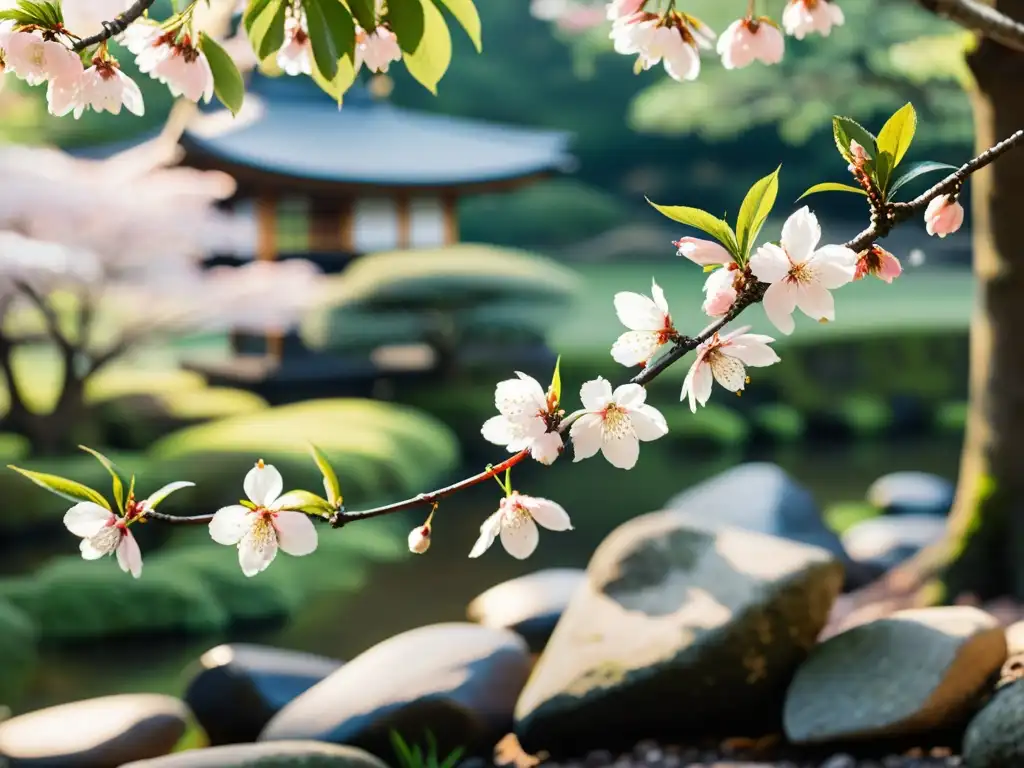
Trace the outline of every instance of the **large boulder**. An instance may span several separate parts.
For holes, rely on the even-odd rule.
[[[513,632],[465,623],[453,623],[425,626],[397,635],[364,652],[283,708],[260,734],[259,741],[308,739],[357,746],[387,760],[393,757],[390,731],[394,729],[409,743],[422,743],[428,730],[436,737],[441,758],[460,746],[472,753],[489,751],[497,740],[510,729],[515,701],[530,671],[530,658],[525,641]]]
[[[355,768],[387,768],[387,764],[360,749],[311,741],[282,742],[221,746],[204,749],[190,750],[163,757],[129,763],[121,768],[250,768]]]
[[[777,465],[765,462],[751,462],[731,468],[693,486],[675,496],[666,504],[666,508],[690,515],[699,525],[731,526],[824,548],[834,554],[845,566],[849,578],[852,564],[837,534],[825,524],[820,510],[811,493]],[[854,583],[865,581],[857,572]]]
[[[802,744],[902,736],[962,726],[991,679],[1007,658],[1007,643],[1003,630],[993,616],[971,606],[958,606],[907,610],[848,629],[819,644],[795,675],[785,700],[784,731],[792,742]]]
[[[341,661],[306,653],[248,644],[219,645],[202,655],[188,685],[184,699],[205,731],[212,746],[255,741],[264,726],[285,705],[339,668]]]
[[[1024,680],[1017,680],[1001,688],[992,699],[972,720],[966,730],[963,743],[963,756],[970,768],[1018,768],[1024,764]]]
[[[115,768],[127,762],[163,755],[171,751],[185,732],[189,719],[189,712],[183,703],[172,697],[153,694],[124,694],[85,700],[34,711],[0,723],[0,752],[12,765],[32,768]]]
[[[842,567],[823,549],[733,528],[709,528],[695,524],[690,515],[669,511],[636,517],[612,532],[596,551],[587,569],[588,582],[575,593],[516,705],[515,732],[527,753],[546,751],[554,755],[581,755],[595,749],[627,749],[644,738],[680,739],[768,732],[779,727],[779,715],[787,684],[815,642],[842,584]]]
[[[917,471],[899,471],[882,476],[873,482],[867,492],[867,499],[871,504],[889,515],[920,514],[946,517],[952,505],[955,489],[953,484],[947,479],[928,473]]]
[[[889,569],[908,559],[925,547],[942,540],[946,533],[947,525],[945,518],[929,514],[918,513],[895,516],[884,516],[868,519],[855,524],[842,534],[842,543],[850,557],[857,561],[874,565],[882,569]]]
[[[585,571],[580,569],[560,568],[542,570],[495,585],[478,596],[468,605],[467,614],[469,619],[485,626],[509,629],[524,637],[533,653],[543,649],[569,601],[574,593],[586,579]]]

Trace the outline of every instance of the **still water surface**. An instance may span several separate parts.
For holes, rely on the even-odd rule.
[[[543,532],[537,553],[524,563],[507,556],[498,545],[477,561],[466,557],[483,519],[494,510],[501,493],[496,484],[481,485],[443,503],[435,518],[434,544],[428,554],[370,568],[365,588],[354,594],[323,597],[308,605],[289,626],[224,637],[138,643],[123,640],[87,647],[44,650],[30,691],[14,708],[21,711],[92,696],[131,691],[182,693],[184,668],[205,650],[225,640],[263,643],[349,659],[387,637],[424,624],[463,619],[466,605],[473,597],[494,584],[543,567],[584,567],[594,549],[614,527],[634,516],[657,509],[675,493],[708,476],[743,461],[743,457],[685,453],[645,443],[638,468],[629,472],[614,469],[598,458],[578,464],[563,462],[551,469],[527,467],[514,478],[514,486],[522,492],[556,499],[568,509],[576,530],[562,533]],[[930,440],[902,442],[876,442],[840,447],[803,446],[773,450],[748,459],[775,461],[811,490],[822,507],[841,501],[860,500],[871,480],[890,471],[917,469],[954,478],[959,454],[959,440]],[[409,527],[423,522],[420,514],[408,514]]]

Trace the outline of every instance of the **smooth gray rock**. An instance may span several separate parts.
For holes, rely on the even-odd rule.
[[[969,768],[1019,768],[1024,765],[1024,679],[1009,683],[998,690],[992,699],[972,720],[966,730],[963,743],[963,755]]]
[[[127,762],[163,755],[171,751],[185,732],[190,716],[187,706],[174,697],[152,694],[124,694],[85,700],[34,711],[0,723],[0,755],[7,756],[11,766],[30,768],[115,768]]]
[[[706,526],[731,526],[821,547],[843,559],[846,555],[838,536],[824,524],[819,507],[810,492],[794,480],[780,466],[765,462],[754,462],[739,465],[693,486],[672,498],[665,508],[690,514],[698,524]]]
[[[475,598],[468,606],[467,615],[470,620],[489,627],[510,629],[525,638],[532,652],[540,652],[544,647],[573,594],[586,579],[585,570],[567,568],[542,570],[495,585]]]
[[[266,768],[387,768],[388,764],[357,748],[310,741],[283,742],[260,744],[231,745],[186,751],[163,757],[130,763],[122,768],[246,768],[250,766]]]
[[[908,610],[848,629],[818,645],[796,674],[785,699],[784,718],[785,735],[794,743],[803,744],[911,735],[961,725],[992,676],[1007,659],[1007,645],[1004,632],[994,617],[972,606],[955,606]]]
[[[786,686],[820,633],[842,582],[842,567],[823,549],[733,528],[713,529],[696,525],[689,515],[669,511],[638,516],[613,531],[599,547],[587,568],[588,582],[574,596],[552,636],[516,706],[515,733],[527,753],[550,752],[554,757],[580,755],[599,749],[625,750],[643,739],[678,740],[766,732],[777,729]]]
[[[955,487],[949,480],[929,473],[914,471],[901,471],[885,475],[874,481],[868,489],[867,501],[888,515],[923,514],[944,517],[948,514],[953,502]]]
[[[862,521],[850,527],[842,536],[842,544],[852,559],[875,565],[883,569],[889,569],[908,559],[925,547],[942,540],[947,531],[946,518],[923,514],[907,514],[898,516],[883,516]]]
[[[358,746],[388,761],[393,755],[389,732],[395,728],[409,743],[423,743],[427,729],[435,735],[441,757],[462,746],[471,754],[488,751],[511,728],[514,703],[529,673],[531,662],[525,641],[513,632],[465,623],[447,623],[422,627],[397,635],[367,650],[283,708],[260,734],[259,741],[309,739]]]
[[[186,702],[207,734],[211,746],[255,741],[264,726],[285,705],[339,668],[343,662],[312,654],[248,644],[217,645],[199,659],[184,696]]]

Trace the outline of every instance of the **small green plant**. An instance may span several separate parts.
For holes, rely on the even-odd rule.
[[[461,747],[455,749],[441,761],[438,756],[436,739],[430,730],[425,731],[427,746],[425,755],[419,744],[412,746],[405,741],[401,734],[391,729],[390,736],[400,768],[454,768],[463,755],[465,750]]]

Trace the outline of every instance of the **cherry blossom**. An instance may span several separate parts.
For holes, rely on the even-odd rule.
[[[312,553],[317,548],[317,533],[311,519],[302,512],[282,510],[279,506],[284,503],[282,477],[276,468],[260,460],[246,475],[243,485],[244,491],[254,508],[238,505],[225,507],[217,511],[209,525],[211,538],[219,544],[237,546],[240,565],[245,576],[250,577],[265,570],[274,560],[279,548],[292,556],[303,556]]]
[[[562,439],[554,424],[558,403],[552,392],[547,395],[537,380],[520,372],[516,372],[517,378],[498,382],[495,393],[495,405],[500,414],[487,420],[481,430],[484,438],[493,444],[505,445],[508,452],[515,453],[528,449],[532,457],[543,464],[550,465],[556,460],[563,447]]]
[[[699,48],[710,48],[714,40],[714,34],[706,25],[692,17],[675,11],[663,17],[654,14],[640,13],[621,18],[614,23],[610,36],[613,40],[616,52],[623,54],[638,54],[637,66],[646,70],[662,62],[670,77],[679,81],[692,80],[699,76],[700,68]]]
[[[18,31],[5,34],[4,56],[5,68],[30,85],[38,85],[49,80],[59,79],[68,80],[81,76],[83,66],[78,55],[59,42],[45,39],[39,31]]]
[[[868,275],[873,275],[889,284],[902,273],[902,267],[899,260],[891,253],[877,245],[873,245],[860,254],[856,265],[855,280],[859,280]]]
[[[65,28],[79,37],[85,37],[101,31],[103,22],[112,20],[127,10],[132,3],[132,0],[62,0],[61,7]]]
[[[161,33],[160,28],[152,24],[137,22],[125,32],[125,44],[136,56],[136,64],[142,72],[165,84],[174,96],[183,96],[191,101],[210,103],[214,94],[214,81],[212,71],[205,55],[192,41],[188,34],[180,35],[176,32]]]
[[[720,385],[730,391],[740,393],[748,382],[746,367],[763,367],[779,362],[780,358],[769,344],[775,341],[771,336],[747,333],[751,326],[744,326],[722,337],[717,333],[696,348],[696,357],[687,374],[683,384],[680,400],[688,399],[691,412],[696,412],[698,403],[702,406],[706,405],[711,393],[713,380],[717,380]]]
[[[534,552],[539,542],[538,525],[552,531],[565,531],[572,530],[570,518],[564,508],[550,500],[522,495],[514,491],[500,501],[498,510],[481,525],[479,537],[469,554],[469,558],[477,558],[489,549],[498,536],[507,553],[518,559],[526,559]]]
[[[661,347],[676,338],[678,334],[673,326],[667,303],[663,292],[656,282],[652,279],[652,298],[632,292],[619,292],[614,297],[614,305],[619,319],[629,330],[621,335],[612,346],[611,355],[616,362],[626,366],[647,365],[653,358]]]
[[[692,237],[684,237],[673,242],[678,255],[686,258],[700,266],[726,265],[734,262],[732,254],[723,246],[716,242]]]
[[[77,90],[68,103],[63,103],[64,110],[53,114],[64,115],[73,108],[76,120],[89,108],[97,112],[107,111],[113,114],[120,114],[122,107],[137,116],[143,116],[145,112],[142,94],[137,84],[129,77],[122,72],[115,62],[96,58],[91,67],[84,72],[79,82]]]
[[[723,66],[727,69],[737,69],[745,67],[756,61],[769,65],[778,64],[783,58],[785,45],[782,33],[769,19],[763,17],[756,19],[748,17],[733,22],[718,39],[717,50],[722,59]]]
[[[788,34],[801,41],[808,33],[818,33],[826,37],[830,34],[833,26],[842,26],[845,21],[844,15],[837,3],[826,0],[790,0],[783,13],[782,18],[783,27]]]
[[[928,234],[942,238],[959,230],[963,223],[965,214],[963,207],[953,195],[942,195],[931,200],[926,209],[924,216],[926,224],[926,230]]]
[[[708,267],[722,267],[712,271],[706,280],[703,290],[705,298],[702,308],[705,313],[713,317],[723,316],[729,312],[738,297],[737,280],[742,274],[731,253],[719,243],[692,237],[685,237],[673,242],[677,249],[677,254],[686,258],[701,266]]]
[[[581,400],[584,408],[572,424],[570,431],[576,462],[594,456],[599,450],[614,467],[631,470],[638,460],[640,441],[653,441],[668,433],[667,423],[661,413],[651,406],[645,404],[646,390],[638,384],[621,385],[613,391],[608,381],[600,377],[585,383],[581,389]]]
[[[759,281],[770,284],[764,295],[763,304],[768,318],[782,333],[791,334],[796,326],[791,314],[797,308],[815,320],[834,320],[834,300],[829,292],[851,282],[855,274],[857,255],[845,246],[827,245],[815,250],[822,236],[817,217],[805,206],[790,216],[783,226],[781,245],[767,244],[760,247],[750,260],[750,269]]]
[[[400,61],[402,54],[397,38],[391,30],[384,26],[379,25],[371,33],[361,29],[357,29],[355,55],[355,65],[357,70],[364,64],[372,72],[386,73],[391,62]]]
[[[606,7],[606,18],[612,21],[631,16],[641,11],[645,3],[645,0],[611,0]]]
[[[304,18],[290,16],[286,19],[285,30],[285,42],[276,55],[276,63],[287,75],[296,76],[301,74],[312,75],[312,46],[307,32]]]
[[[408,539],[408,546],[410,551],[416,554],[423,554],[429,549],[431,542],[431,530],[429,524],[426,524],[413,529],[409,534]]]
[[[134,578],[139,578],[142,570],[142,558],[140,548],[129,528],[132,521],[143,517],[174,491],[195,485],[186,481],[177,481],[164,486],[145,499],[137,502],[130,496],[125,508],[125,516],[120,516],[105,507],[90,501],[81,502],[68,509],[63,520],[65,527],[73,534],[82,538],[80,549],[83,559],[95,560],[114,553],[122,571],[131,573]]]
[[[850,153],[853,157],[853,161],[848,165],[848,169],[851,173],[855,173],[863,169],[866,164],[870,161],[870,157],[864,147],[855,140],[851,140],[849,149]]]

